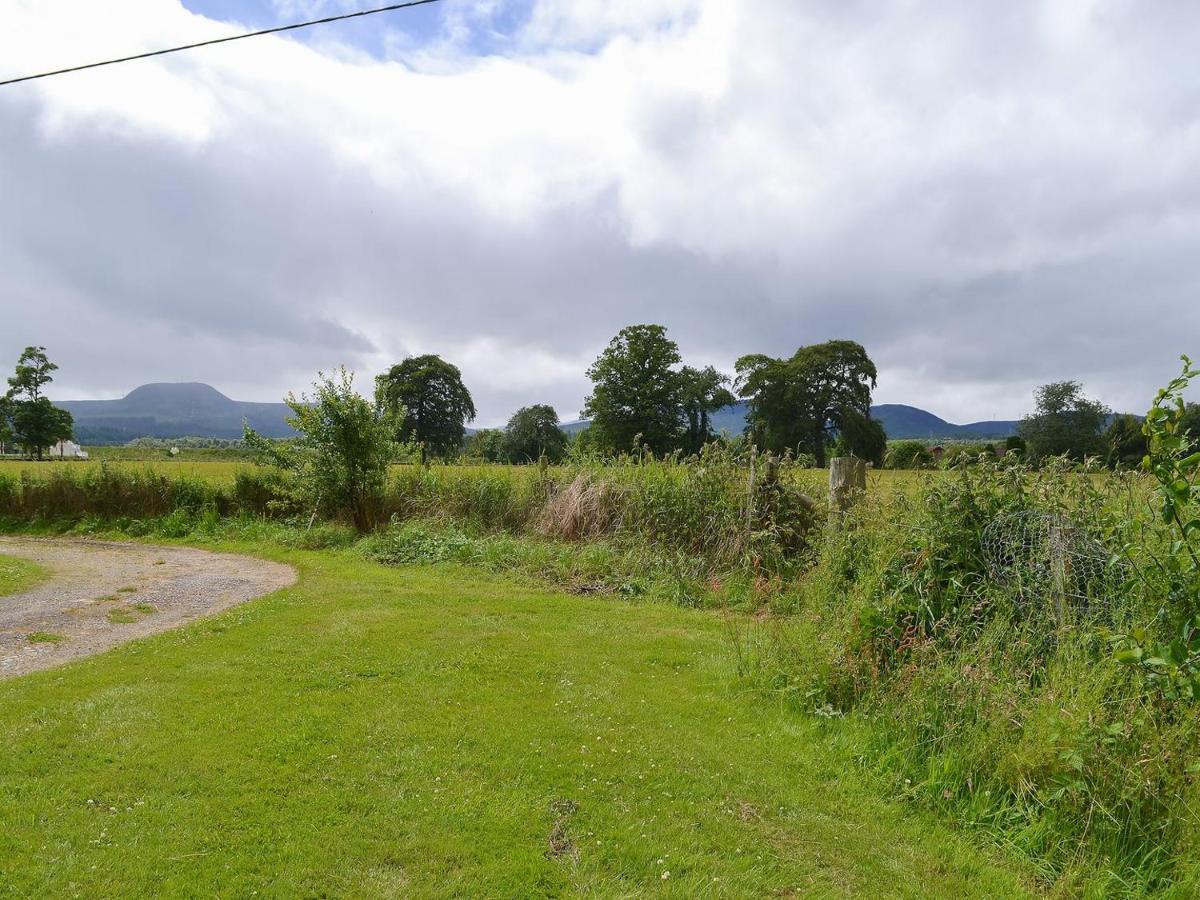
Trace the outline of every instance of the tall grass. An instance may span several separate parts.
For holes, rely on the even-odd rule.
[[[784,461],[739,457],[715,447],[690,460],[626,460],[615,464],[585,463],[562,467],[404,466],[392,470],[383,502],[384,519],[394,525],[417,521],[459,525],[478,532],[501,532],[575,542],[600,539],[651,550],[666,556],[702,560],[711,571],[751,566],[777,571],[799,566],[820,515],[798,481],[804,475]],[[152,468],[99,467],[54,467],[9,478],[0,472],[0,518],[15,524],[109,521],[189,516],[249,517],[309,525],[325,511],[304,508],[289,474],[268,468],[239,470],[231,483],[215,483],[187,477],[169,477]]]
[[[821,543],[816,564],[790,599],[795,615],[739,635],[740,663],[746,677],[806,710],[844,718],[863,756],[895,777],[897,791],[983,830],[1029,858],[1060,893],[1101,896],[1194,895],[1200,886],[1196,855],[1200,807],[1200,709],[1169,697],[1115,658],[1110,637],[1142,624],[1169,640],[1185,610],[1173,611],[1177,574],[1169,563],[1175,537],[1149,509],[1149,487],[1135,475],[1096,478],[1058,468],[1036,472],[987,460],[942,478],[929,477],[912,493],[864,503]],[[1100,576],[1056,592],[1037,579],[1000,578],[989,560],[984,538],[990,526],[1041,514],[1104,550],[1109,560]]]

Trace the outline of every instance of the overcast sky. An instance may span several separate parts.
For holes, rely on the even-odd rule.
[[[61,369],[52,397],[115,397],[147,381],[206,381],[236,399],[275,400],[341,363],[359,372],[362,385],[405,355],[432,351],[461,366],[485,424],[501,423],[517,406],[548,401],[571,420],[587,392],[586,367],[617,329],[634,322],[664,323],[690,363],[724,367],[746,352],[788,355],[801,345],[839,337],[861,341],[881,368],[876,402],[913,403],[956,422],[1023,414],[1036,383],[1073,377],[1113,408],[1143,412],[1183,352],[1200,352],[1200,3],[1180,2],[856,2],[852,0],[447,0],[431,6],[0,89],[0,361],[6,369],[26,343],[44,344]],[[142,51],[379,3],[375,0],[0,0],[0,78]]]

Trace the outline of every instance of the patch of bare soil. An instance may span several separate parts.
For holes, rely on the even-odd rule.
[[[50,579],[23,593],[0,597],[0,679],[58,665],[111,648],[126,641],[162,631],[294,584],[298,574],[289,566],[250,557],[194,549],[80,539],[38,539],[0,536],[0,552],[35,562],[52,572]]]

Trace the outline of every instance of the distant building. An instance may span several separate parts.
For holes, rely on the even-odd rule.
[[[88,459],[88,453],[82,449],[80,445],[70,440],[64,440],[59,442],[50,448],[49,454],[51,458],[64,459]]]
[[[927,450],[936,462],[940,462],[945,452],[945,447],[941,445],[934,445]]]

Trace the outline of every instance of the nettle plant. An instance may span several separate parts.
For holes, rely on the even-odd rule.
[[[1149,683],[1171,699],[1200,700],[1200,449],[1184,427],[1186,406],[1183,395],[1194,379],[1200,377],[1200,370],[1184,355],[1182,372],[1158,393],[1142,427],[1149,447],[1142,466],[1157,482],[1156,498],[1162,522],[1176,533],[1168,554],[1157,561],[1170,588],[1158,618],[1171,625],[1172,638],[1165,642],[1153,642],[1145,629],[1133,629],[1130,634],[1113,636],[1117,660],[1139,668]]]

